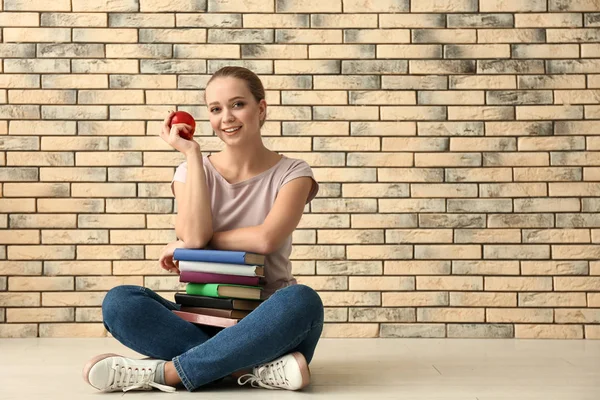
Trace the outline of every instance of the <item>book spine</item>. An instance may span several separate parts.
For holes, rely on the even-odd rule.
[[[245,252],[244,252],[209,250],[191,249],[185,249],[179,248],[174,250],[173,260],[188,261],[200,261],[221,263],[242,264],[246,265],[245,258]]]
[[[173,312],[181,318],[185,320],[195,324],[215,326],[224,328],[232,326],[237,324],[238,320],[236,319],[225,318],[185,312],[174,310]]]

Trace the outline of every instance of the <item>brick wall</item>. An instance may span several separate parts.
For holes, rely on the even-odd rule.
[[[600,51],[600,0],[52,0],[4,0],[0,14],[2,68],[0,93],[0,337],[106,336],[99,307],[107,290],[119,284],[146,285],[170,299],[179,286],[178,277],[162,271],[156,261],[164,244],[174,239],[174,201],[168,185],[182,157],[156,135],[167,110],[175,107],[193,113],[201,123],[196,137],[206,153],[223,148],[209,127],[201,93],[210,74],[225,65],[243,65],[258,73],[268,90],[269,118],[263,130],[265,144],[273,150],[308,161],[321,184],[320,196],[310,204],[294,237],[294,271],[300,281],[318,290],[326,306],[325,337],[435,337],[600,338]]]

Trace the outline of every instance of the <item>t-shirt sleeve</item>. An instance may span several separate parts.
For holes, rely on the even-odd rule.
[[[307,204],[314,199],[319,190],[319,183],[315,180],[313,172],[309,165],[306,161],[297,159],[293,162],[283,176],[279,189],[289,182],[297,178],[306,176],[312,178],[312,187],[307,198],[306,203]]]
[[[176,169],[173,178],[171,182],[171,190],[174,196],[175,196],[174,186],[174,182],[177,181],[185,183],[186,182],[187,172],[187,161],[179,165]]]

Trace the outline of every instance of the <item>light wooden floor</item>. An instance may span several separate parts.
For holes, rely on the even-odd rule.
[[[125,396],[145,399],[149,398],[210,399],[288,399],[311,398],[328,399],[479,400],[600,400],[600,341],[468,339],[322,339],[311,366],[313,383],[302,392],[292,392],[240,387],[232,381],[227,381],[216,387],[191,393],[181,389],[175,394],[158,392],[127,392]],[[99,353],[114,352],[128,356],[137,355],[111,338],[99,339],[0,339],[0,400],[20,400],[41,399],[46,400],[120,398],[123,393],[102,394],[86,384],[81,377],[81,368],[89,358]]]

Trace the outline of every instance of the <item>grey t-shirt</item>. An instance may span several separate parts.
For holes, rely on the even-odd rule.
[[[203,155],[203,162],[210,198],[212,214],[213,230],[217,232],[258,225],[263,223],[274,203],[277,195],[282,186],[296,178],[307,176],[314,181],[306,203],[310,202],[317,194],[319,186],[314,177],[312,170],[306,161],[284,156],[274,166],[260,174],[243,181],[231,184],[215,169],[208,156]],[[292,274],[292,265],[289,259],[292,249],[292,235],[289,235],[280,248],[270,254],[266,255],[265,264],[265,284],[262,297],[267,298],[278,289],[297,283]],[[187,172],[187,162],[182,162],[176,170],[170,186],[174,195],[174,181],[186,182]]]

